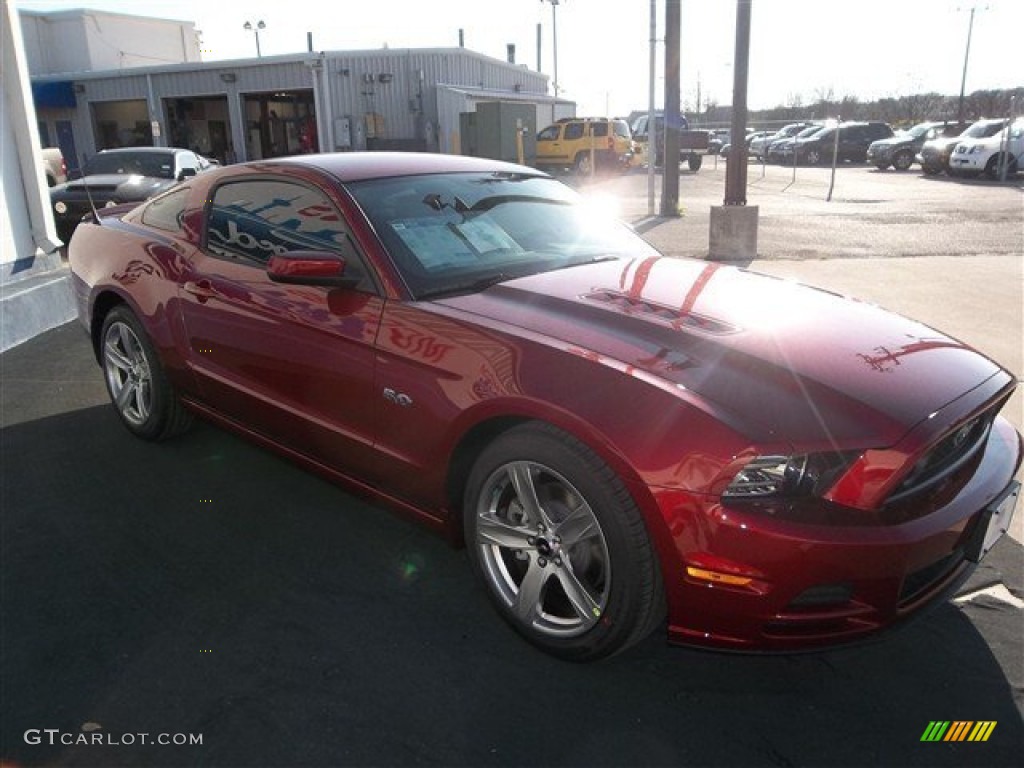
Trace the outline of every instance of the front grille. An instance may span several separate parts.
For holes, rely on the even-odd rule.
[[[915,466],[886,501],[887,506],[893,504],[925,491],[937,485],[960,469],[984,447],[999,406],[990,409],[959,426],[939,440]]]

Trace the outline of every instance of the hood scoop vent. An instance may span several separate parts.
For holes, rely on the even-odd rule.
[[[732,325],[695,312],[685,311],[619,292],[606,289],[599,289],[586,294],[583,299],[611,306],[628,315],[638,316],[648,320],[656,321],[677,330],[684,329],[695,330],[716,335],[736,334],[740,329]]]

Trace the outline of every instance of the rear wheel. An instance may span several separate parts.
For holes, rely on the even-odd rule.
[[[474,568],[501,616],[527,640],[555,656],[576,661],[595,660],[621,651],[648,635],[664,617],[664,599],[657,563],[641,515],[622,481],[598,456],[572,437],[548,425],[533,422],[507,431],[481,454],[470,475],[465,495],[464,516],[466,542]]]
[[[581,175],[590,175],[593,170],[593,165],[589,152],[581,152],[576,157],[574,167],[576,174]]]
[[[108,393],[123,424],[136,436],[148,440],[162,440],[184,431],[192,422],[191,414],[184,409],[167,379],[154,348],[138,319],[128,307],[122,305],[111,310],[105,319],[101,335],[101,360]]]
[[[811,149],[807,151],[805,158],[807,163],[811,165],[817,165],[821,163],[822,159],[822,155],[817,149]]]

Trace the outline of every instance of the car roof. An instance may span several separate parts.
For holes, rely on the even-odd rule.
[[[317,169],[331,174],[343,182],[347,182],[410,175],[421,175],[443,173],[495,172],[544,177],[548,175],[536,169],[498,160],[446,154],[403,152],[349,152],[302,155],[275,159],[270,162],[285,165],[303,166]],[[264,161],[257,163],[266,169],[268,163]]]

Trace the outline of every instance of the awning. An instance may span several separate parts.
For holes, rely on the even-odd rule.
[[[54,81],[52,82],[37,82],[31,84],[33,100],[37,109],[44,108],[73,108],[77,106],[73,81]]]

